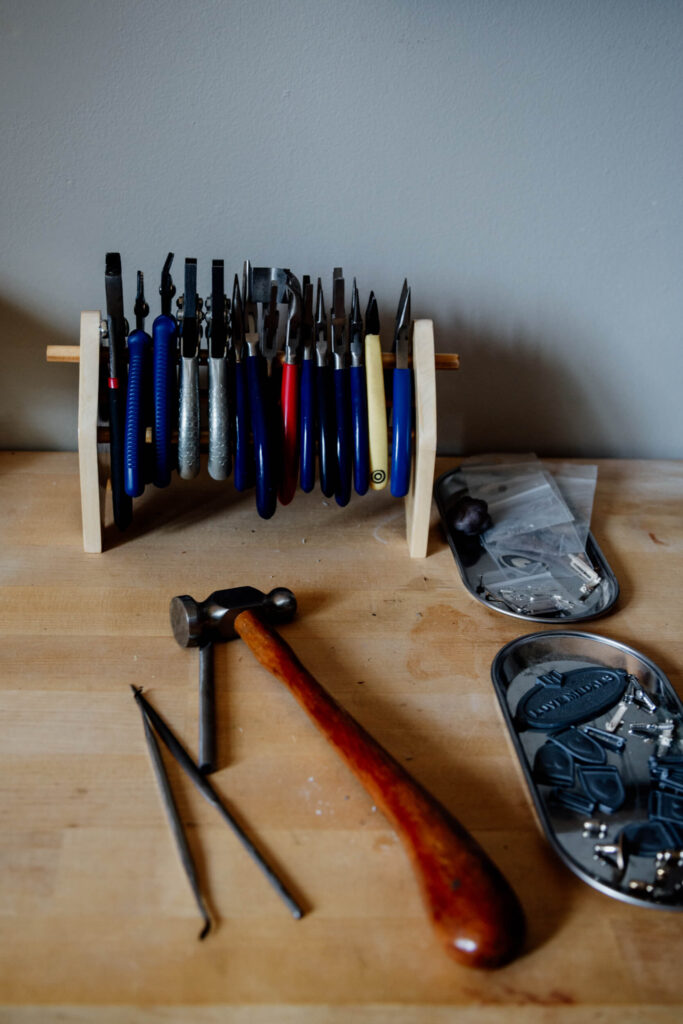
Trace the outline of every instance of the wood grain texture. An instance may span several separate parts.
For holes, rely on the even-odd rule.
[[[543,1024],[587,1021],[667,1024],[682,1017],[683,981],[679,968],[683,916],[624,905],[588,887],[563,867],[537,828],[498,713],[490,679],[490,664],[501,646],[530,628],[482,607],[465,592],[433,514],[427,558],[414,562],[405,548],[402,504],[383,490],[338,508],[316,492],[300,494],[268,523],[257,518],[251,497],[201,474],[191,485],[176,479],[166,491],[150,490],[136,502],[134,524],[122,539],[112,530],[109,497],[105,508],[105,552],[97,559],[82,553],[77,455],[69,453],[0,454],[0,1006],[0,1021],[27,1022],[233,1021],[414,1023]],[[249,584],[264,590],[289,585],[298,597],[299,616],[280,631],[308,669],[369,733],[466,827],[508,878],[524,909],[529,933],[523,956],[495,972],[468,971],[443,954],[423,909],[420,891],[395,830],[283,686],[261,669],[241,640],[216,648],[219,770],[212,779],[293,881],[309,912],[295,922],[215,814],[168,764],[192,851],[217,920],[216,932],[198,944],[197,914],[163,818],[129,684],[142,686],[193,753],[197,730],[197,652],[178,649],[167,616],[170,596]],[[683,694],[683,463],[600,461],[593,532],[622,584],[616,611],[589,630],[631,644],[655,660]],[[437,474],[456,463],[440,459]]]

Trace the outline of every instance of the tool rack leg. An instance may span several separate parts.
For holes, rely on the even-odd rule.
[[[415,320],[413,327],[413,360],[416,416],[415,431],[415,449],[410,489],[405,499],[407,540],[410,556],[414,558],[424,558],[427,552],[437,440],[435,362],[433,321],[425,319]]]
[[[99,311],[82,311],[80,325],[78,436],[79,467],[83,539],[83,548],[86,553],[100,553],[102,549],[102,533],[104,502],[104,481],[101,475],[97,438],[100,353],[100,323],[101,315]]]

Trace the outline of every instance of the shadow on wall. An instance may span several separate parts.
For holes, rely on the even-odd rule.
[[[592,399],[596,387],[589,387],[586,373],[572,358],[572,342],[556,337],[550,339],[522,332],[505,334],[455,318],[447,328],[435,323],[437,351],[458,352],[462,358],[459,372],[437,372],[438,454],[468,455],[489,452],[532,452],[549,457],[600,457],[592,438],[614,436],[624,411],[616,396],[601,386],[599,408]]]
[[[54,328],[51,324],[16,306],[4,298],[0,298],[0,355],[2,370],[0,377],[0,448],[19,450],[76,450],[77,443],[78,366],[70,364],[47,364],[46,347],[50,344],[77,344],[79,339],[79,318],[75,319],[73,334],[67,334]]]

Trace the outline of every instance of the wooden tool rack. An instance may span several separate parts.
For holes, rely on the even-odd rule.
[[[79,363],[78,446],[83,538],[83,548],[86,553],[101,553],[105,503],[105,491],[110,475],[107,425],[100,419],[100,367],[106,351],[102,344],[101,326],[104,322],[100,311],[82,311],[80,322],[80,344],[76,346],[47,346],[47,358],[49,362]],[[435,354],[433,321],[419,318],[412,323],[412,364],[414,375],[415,428],[410,487],[405,502],[407,544],[411,558],[420,558],[426,556],[437,440],[435,369],[451,370],[459,368],[459,357],[455,354]],[[383,352],[384,369],[394,366],[394,356]],[[202,433],[202,448],[208,437]]]

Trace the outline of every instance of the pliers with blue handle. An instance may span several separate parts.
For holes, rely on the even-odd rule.
[[[233,287],[231,309],[231,330],[232,350],[234,357],[234,482],[236,490],[245,491],[254,484],[254,458],[250,435],[250,414],[249,409],[245,346],[245,336],[242,300],[238,278],[235,274]]]
[[[169,252],[162,271],[160,288],[161,302],[161,314],[155,318],[152,329],[153,345],[153,382],[154,404],[153,433],[154,463],[153,481],[158,488],[169,485],[173,468],[172,447],[172,433],[175,423],[174,409],[176,405],[178,329],[176,319],[171,315],[172,301],[175,291],[170,269],[175,254]]]
[[[256,480],[256,498],[257,512],[261,518],[268,519],[274,514],[277,502],[277,488],[275,483],[271,437],[269,429],[269,414],[266,406],[264,372],[259,352],[260,344],[257,303],[254,298],[253,275],[251,266],[247,261],[244,274],[244,291],[245,301],[244,310],[246,331],[245,338],[248,349],[246,360],[251,423],[254,445]],[[277,312],[277,283],[271,286],[269,326],[271,331]]]
[[[408,493],[411,467],[412,431],[412,374],[409,367],[410,351],[410,291],[406,279],[404,281],[397,312],[394,342],[395,366],[393,373],[392,454],[390,487],[393,497],[403,497]]]
[[[363,359],[364,348],[363,337],[363,326],[360,311],[358,290],[355,277],[353,283],[352,304],[349,325],[351,362],[350,373],[353,446],[353,468],[354,486],[357,494],[363,495],[368,491],[369,478],[368,404],[365,369]]]
[[[145,484],[144,471],[144,448],[150,388],[152,339],[144,329],[144,321],[149,312],[149,307],[145,300],[144,291],[144,277],[142,271],[137,271],[137,292],[134,310],[137,328],[128,335],[128,373],[125,436],[125,462],[124,473],[126,494],[132,497],[137,497],[143,493]]]
[[[310,277],[304,276],[302,280],[302,310],[300,336],[302,353],[300,383],[300,418],[299,425],[300,447],[300,486],[305,493],[313,490],[315,479],[315,391],[313,350],[314,346],[313,287]]]
[[[209,438],[208,473],[215,480],[227,480],[232,468],[230,416],[230,385],[228,339],[229,304],[224,289],[224,260],[212,260],[211,318],[207,326],[208,354],[208,404]]]
[[[349,343],[347,319],[345,308],[344,281],[342,268],[335,268],[333,275],[333,302],[331,310],[331,345],[334,358],[334,374],[336,429],[337,474],[335,496],[338,505],[345,506],[350,501],[352,470],[351,439],[349,392],[349,375],[347,361],[349,353]]]
[[[197,260],[189,257],[185,262],[185,294],[176,301],[181,313],[181,345],[178,444],[178,471],[181,478],[192,479],[198,475],[200,467],[200,411],[199,388],[199,346],[201,335],[202,302],[197,293]]]
[[[318,433],[319,472],[321,490],[326,497],[330,497],[335,492],[336,480],[336,458],[334,448],[335,443],[334,404],[332,373],[329,363],[329,343],[327,333],[327,322],[321,281],[318,277],[317,286],[315,328],[316,368],[316,414]]]

